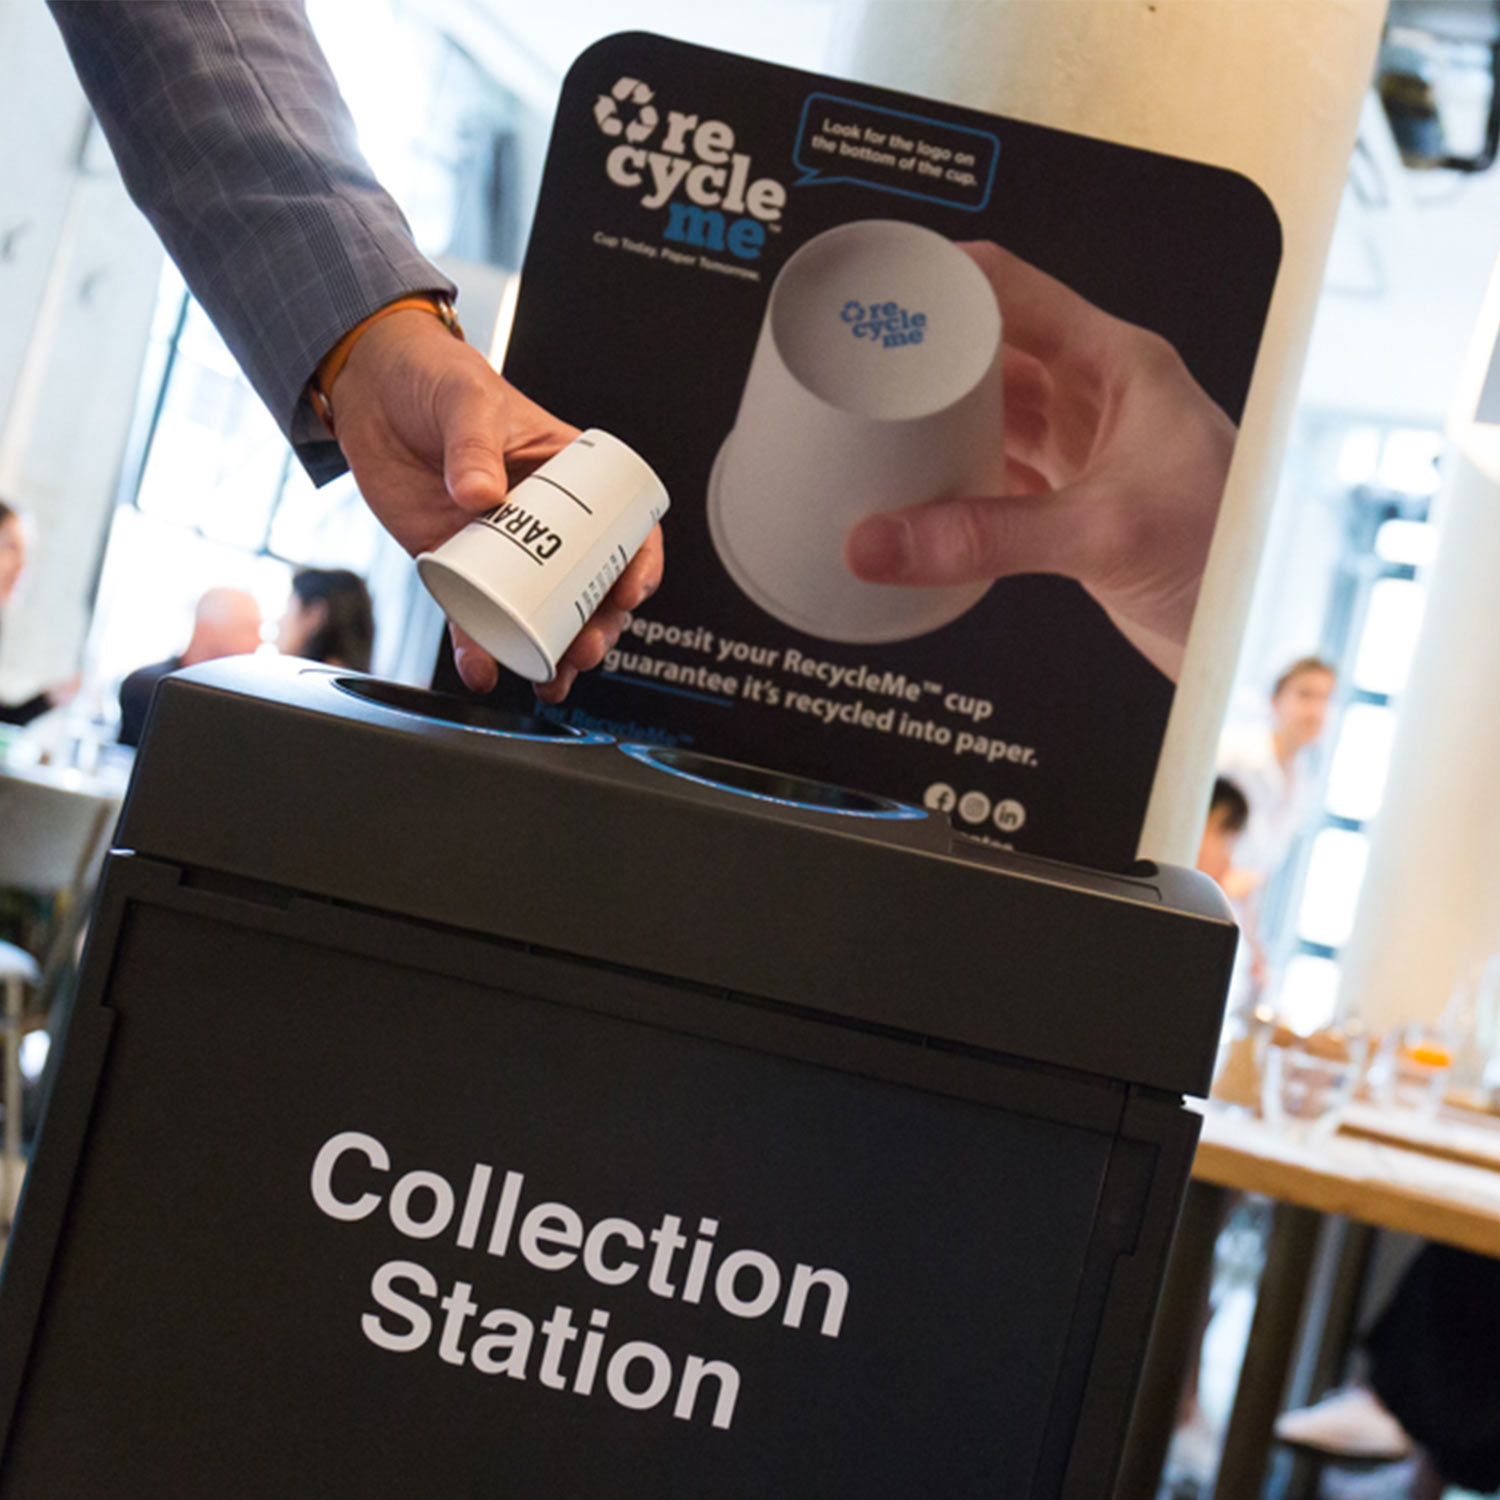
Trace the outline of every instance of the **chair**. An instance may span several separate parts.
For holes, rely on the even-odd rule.
[[[68,773],[45,774],[40,770],[21,773],[7,771],[0,775],[0,887],[47,893],[80,893],[89,887],[101,861],[122,800],[117,792]]]
[[[119,810],[119,792],[68,773],[37,772],[0,772],[0,889],[15,889],[59,897],[59,916],[43,962],[13,944],[0,942],[0,982],[4,989],[4,1158],[0,1181],[0,1224],[7,1229],[14,1214],[22,1174],[20,1049],[25,1027],[26,989],[45,990],[46,979],[67,964]]]
[[[39,985],[40,969],[33,957],[24,950],[8,942],[0,941],[0,982],[4,988],[4,1026],[6,1041],[4,1072],[4,1147],[3,1170],[0,1176],[0,1228],[8,1229],[13,1217],[20,1186],[21,1114],[21,1080],[19,1058],[23,1021],[25,987]]]

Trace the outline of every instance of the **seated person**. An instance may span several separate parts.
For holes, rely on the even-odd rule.
[[[1238,785],[1220,775],[1215,780],[1195,867],[1207,874],[1223,887],[1233,865],[1233,854],[1237,840],[1249,821],[1249,805]]]
[[[121,717],[118,737],[119,743],[133,748],[139,746],[155,686],[162,677],[181,668],[227,656],[253,653],[261,644],[261,611],[253,595],[233,588],[216,588],[208,590],[197,602],[191,638],[181,654],[138,669],[125,678],[119,690]]]
[[[27,540],[21,516],[9,505],[0,500],[0,609],[9,603],[15,592],[26,562]],[[78,686],[76,677],[72,682],[56,685],[18,703],[0,703],[0,723],[24,725],[70,700]]]
[[[349,570],[302,568],[293,577],[291,595],[278,628],[277,647],[280,653],[363,672],[369,672],[375,628],[371,598],[364,581]]]
[[[1494,1355],[1500,1336],[1500,1261],[1447,1246],[1429,1244],[1416,1256],[1365,1341],[1370,1357],[1370,1385],[1334,1393],[1311,1408],[1284,1414],[1276,1423],[1277,1438],[1336,1458],[1396,1460],[1414,1454],[1410,1500],[1438,1500],[1452,1484],[1483,1495],[1500,1488],[1500,1366]]]

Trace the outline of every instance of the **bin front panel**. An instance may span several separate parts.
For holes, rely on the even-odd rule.
[[[1109,1134],[523,994],[503,982],[481,983],[165,906],[135,903],[123,928],[105,1001],[119,1016],[0,1478],[5,1499],[312,1496],[818,1497],[1028,1496],[1082,1280],[1112,1140]],[[558,960],[583,999],[600,971]]]

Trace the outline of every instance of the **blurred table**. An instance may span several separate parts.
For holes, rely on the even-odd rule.
[[[1362,1107],[1349,1112],[1339,1133],[1324,1144],[1308,1147],[1287,1140],[1257,1119],[1207,1112],[1193,1168],[1194,1181],[1260,1194],[1321,1213],[1339,1215],[1500,1258],[1500,1128]]]
[[[1500,1124],[1481,1116],[1424,1118],[1416,1114],[1359,1107],[1350,1111],[1338,1135],[1309,1145],[1288,1139],[1259,1120],[1214,1109],[1207,1112],[1148,1356],[1117,1494],[1119,1500],[1151,1500],[1170,1441],[1182,1386],[1211,1280],[1214,1247],[1232,1192],[1258,1193],[1274,1200],[1272,1225],[1252,1325],[1226,1434],[1212,1500],[1258,1500],[1264,1483],[1275,1422],[1286,1385],[1324,1216],[1340,1216],[1350,1222],[1321,1339],[1319,1365],[1332,1380],[1339,1355],[1352,1336],[1373,1229],[1390,1228],[1500,1259]]]
[[[1445,1107],[1430,1115],[1409,1111],[1392,1111],[1357,1103],[1346,1111],[1340,1126],[1340,1136],[1367,1139],[1413,1150],[1423,1155],[1500,1171],[1500,1115],[1482,1108]]]

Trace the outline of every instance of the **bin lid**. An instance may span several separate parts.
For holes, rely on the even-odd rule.
[[[197,666],[162,679],[117,836],[117,846],[199,870],[549,949],[959,1047],[984,1049],[1174,1093],[1207,1094],[1238,932],[1218,887],[1197,872],[1159,865],[1115,875],[1020,855],[955,834],[943,818],[876,797],[656,746],[623,751],[604,736],[291,659],[237,658]]]

